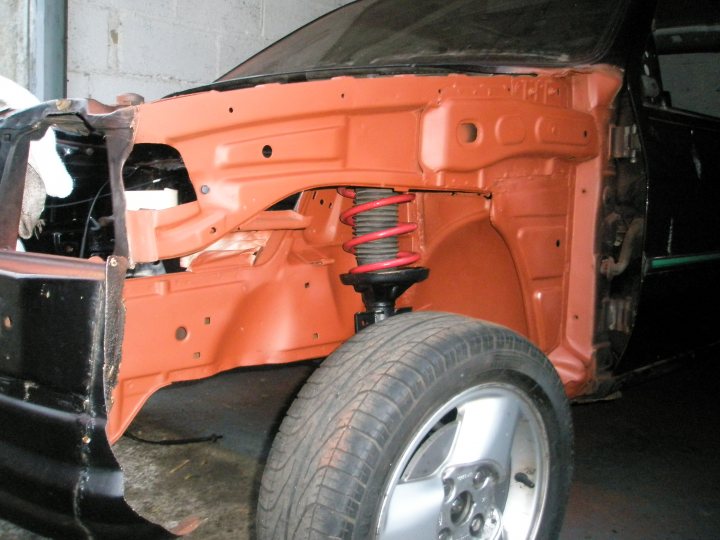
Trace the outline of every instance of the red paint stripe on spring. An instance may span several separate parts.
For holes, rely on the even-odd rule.
[[[413,223],[409,223],[405,224],[401,224],[395,227],[390,228],[365,234],[366,235],[357,236],[343,244],[343,248],[347,251],[351,253],[355,252],[354,248],[359,245],[382,239],[400,235],[415,231],[417,229],[417,225]]]
[[[368,202],[358,205],[356,205],[345,211],[340,216],[341,222],[350,226],[354,226],[354,216],[361,213],[371,210],[395,204],[399,204],[413,201],[415,198],[415,194],[401,194]],[[353,193],[353,199],[355,198]]]
[[[401,267],[415,263],[420,259],[420,255],[418,253],[410,252],[398,252],[397,258],[385,261],[363,265],[352,268],[349,272],[352,273],[362,273]]]
[[[340,222],[354,227],[356,215],[371,210],[395,204],[409,203],[415,199],[415,194],[400,194],[354,206],[340,214]],[[342,247],[346,252],[354,254],[356,246],[385,238],[402,235],[417,230],[417,223],[404,223],[390,228],[355,237],[344,243]],[[358,266],[351,269],[349,273],[362,273],[401,267],[416,263],[420,258],[419,253],[402,251],[397,253],[397,257],[392,259]],[[348,188],[338,188],[338,193],[343,197],[354,199],[356,195],[354,191]]]

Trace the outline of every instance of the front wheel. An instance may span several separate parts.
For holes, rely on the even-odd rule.
[[[329,357],[306,383],[285,418],[271,450],[261,486],[258,513],[259,539],[314,538],[445,540],[456,538],[500,539],[553,538],[559,534],[571,478],[572,430],[568,403],[557,374],[543,354],[523,338],[505,328],[454,315],[434,313],[402,314],[360,332]]]

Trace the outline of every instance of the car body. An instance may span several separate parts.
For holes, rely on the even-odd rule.
[[[408,310],[449,312],[502,325],[533,343],[551,362],[569,399],[602,396],[614,390],[622,379],[718,341],[720,326],[713,309],[720,300],[720,109],[696,100],[697,88],[676,71],[718,57],[717,32],[698,21],[717,20],[717,8],[707,1],[686,9],[650,2],[527,2],[422,2],[422,7],[379,1],[353,3],[296,32],[211,84],[149,103],[108,106],[89,100],[58,100],[7,115],[0,123],[2,178],[0,185],[0,353],[0,515],[40,532],[81,537],[163,537],[172,533],[139,517],[123,500],[122,474],[111,448],[153,392],[173,382],[202,378],[234,368],[326,357],[362,329]],[[53,126],[75,189],[68,199],[47,199],[43,230],[16,252],[28,144]],[[353,236],[352,196],[371,201],[401,195],[380,231],[408,222],[389,259],[419,254],[419,261],[352,273],[358,248],[345,245]],[[379,285],[357,275],[391,276]],[[664,72],[672,73],[679,92],[669,88]],[[430,270],[406,277],[411,268]]]

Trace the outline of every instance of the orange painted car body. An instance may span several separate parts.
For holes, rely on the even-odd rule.
[[[442,76],[341,77],[322,81],[264,85],[231,91],[198,93],[136,107],[135,143],[161,143],[179,150],[198,199],[166,210],[136,210],[126,212],[131,262],[138,263],[197,254],[185,272],[125,280],[124,296],[127,313],[121,366],[109,418],[108,437],[115,442],[153,391],[172,382],[206,377],[235,367],[289,362],[326,356],[354,333],[353,314],[363,309],[360,296],[338,278],[354,265],[354,258],[340,247],[353,233],[339,221],[339,213],[351,203],[336,192],[337,186],[382,187],[417,193],[415,202],[400,207],[402,221],[417,222],[418,230],[401,238],[401,245],[421,254],[420,264],[430,269],[430,278],[410,288],[399,300],[399,306],[459,313],[501,323],[528,337],[550,356],[570,397],[591,391],[595,382],[594,335],[596,274],[595,243],[602,184],[609,158],[609,114],[622,80],[620,69],[595,65],[587,70],[544,71],[530,75]],[[295,193],[302,193],[295,210],[266,212],[271,205]],[[219,247],[218,239],[234,240],[234,248]]]

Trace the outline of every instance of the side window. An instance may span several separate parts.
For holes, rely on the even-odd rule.
[[[720,117],[720,53],[716,52],[698,52],[700,53],[658,54],[663,88],[670,98],[669,104],[674,108]]]
[[[664,104],[675,109],[680,109],[711,116],[720,117],[720,3],[715,0],[659,0],[657,9],[653,34],[659,67]]]

